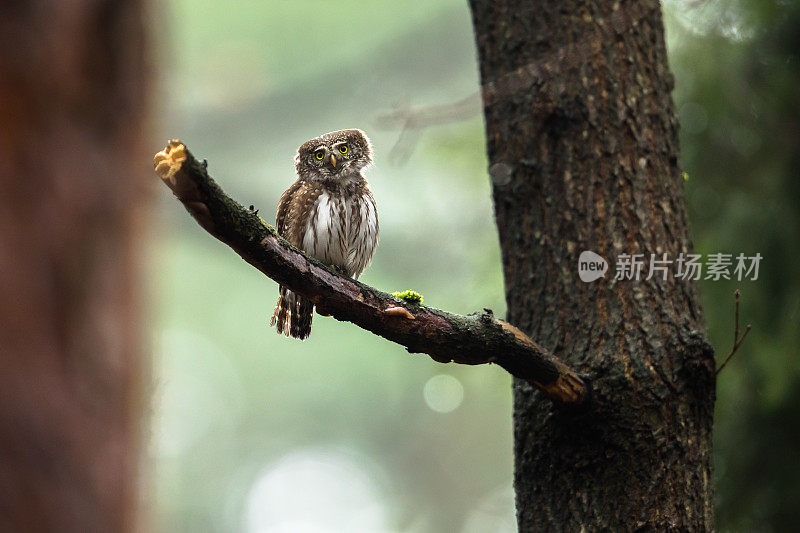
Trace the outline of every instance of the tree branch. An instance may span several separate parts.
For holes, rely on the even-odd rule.
[[[732,350],[723,362],[715,372],[715,374],[719,374],[725,367],[735,354],[743,343],[751,328],[750,324],[747,325],[744,333],[740,338],[739,333],[739,306],[740,292],[737,288],[734,293],[735,299],[735,314],[734,341]]]
[[[398,298],[341,275],[315,259],[307,256],[278,235],[274,227],[226,195],[208,175],[205,161],[200,164],[180,141],[170,141],[169,145],[155,156],[155,171],[195,219],[204,229],[238,253],[243,259],[275,281],[308,298],[338,320],[351,322],[375,334],[402,345],[411,353],[425,353],[438,362],[453,362],[470,365],[496,363],[514,376],[525,379],[551,399],[566,403],[581,404],[588,396],[588,386],[575,372],[517,328],[493,316],[490,310],[466,316],[457,315]]]
[[[389,112],[382,114],[377,117],[378,126],[384,129],[390,129],[400,126],[401,130],[400,135],[390,151],[390,161],[394,164],[401,164],[406,162],[413,152],[420,138],[421,130],[431,126],[451,123],[467,119],[479,114],[482,110],[481,99],[481,92],[476,92],[466,97],[453,103],[424,107],[412,108],[404,104]]]

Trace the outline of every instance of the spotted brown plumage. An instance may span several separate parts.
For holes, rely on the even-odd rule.
[[[370,262],[378,241],[378,222],[375,202],[366,180],[360,172],[372,162],[372,148],[369,140],[361,130],[351,129],[328,133],[310,140],[301,145],[295,158],[297,180],[283,193],[278,206],[276,224],[279,233],[292,244],[314,257],[333,267],[356,280]],[[310,300],[294,293],[285,287],[279,286],[279,297],[271,322],[278,332],[295,338],[304,339],[310,334],[314,306]]]

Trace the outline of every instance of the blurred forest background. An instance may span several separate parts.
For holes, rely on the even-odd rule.
[[[153,176],[153,206],[147,244],[147,340],[153,354],[151,424],[146,455],[144,502],[157,531],[315,532],[319,531],[514,532],[510,377],[498,368],[443,366],[332,318],[315,317],[314,334],[303,344],[277,336],[267,325],[277,294],[275,285],[201,230]],[[449,123],[403,133],[379,118],[393,109],[453,103],[478,92],[478,75],[469,9],[464,0],[340,2],[204,2],[172,0],[150,12],[160,36],[153,61],[158,76],[153,154],[170,138],[180,137],[198,157],[208,159],[212,175],[238,200],[255,206],[271,222],[280,193],[293,181],[293,154],[303,141],[330,130],[359,126],[375,141],[376,166],[368,172],[381,217],[381,244],[362,281],[388,291],[412,288],[424,294],[425,303],[462,314],[489,307],[504,315],[504,293],[479,106]],[[754,324],[749,338],[719,379],[715,434],[715,475],[719,529],[727,531],[784,531],[800,524],[800,371],[797,359],[800,287],[793,262],[800,254],[800,7],[792,1],[663,1],[681,132],[682,160],[694,239],[698,253],[763,254],[758,281],[702,282],[702,294],[712,342],[722,360],[732,347],[734,288],[742,289],[742,322]]]

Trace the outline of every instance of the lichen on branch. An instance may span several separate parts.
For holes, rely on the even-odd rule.
[[[397,291],[392,293],[392,295],[408,302],[418,303],[422,303],[423,299],[422,294],[412,290],[407,290],[403,291]]]
[[[273,226],[225,194],[208,174],[205,162],[199,163],[181,141],[173,140],[155,156],[155,171],[187,210],[204,229],[238,253],[243,259],[273,280],[310,299],[328,314],[341,321],[347,321],[403,346],[411,353],[425,353],[438,362],[452,362],[471,365],[495,363],[515,376],[526,380],[553,400],[571,404],[581,404],[588,396],[588,386],[574,371],[516,327],[494,317],[490,311],[464,316],[421,305],[421,295],[412,291],[391,295],[344,276],[294,247],[278,235]]]

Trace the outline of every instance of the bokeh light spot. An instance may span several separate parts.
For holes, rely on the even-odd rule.
[[[310,449],[289,454],[268,467],[252,486],[247,500],[246,511],[247,531],[251,533],[316,533],[346,531],[379,533],[390,531],[387,515],[379,485],[376,481],[376,472],[364,458],[345,451],[326,449]]]
[[[455,377],[445,374],[439,374],[429,379],[424,386],[423,393],[426,404],[433,410],[442,413],[447,413],[453,411],[461,405],[464,397],[464,390],[460,381]]]

